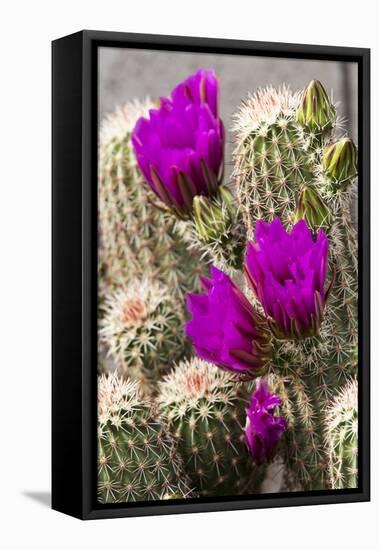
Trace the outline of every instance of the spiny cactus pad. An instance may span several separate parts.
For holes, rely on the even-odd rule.
[[[244,427],[246,418],[247,395],[242,385],[236,382],[233,376],[215,366],[195,358],[179,364],[159,385],[160,392],[158,398],[160,408],[167,420],[169,428],[178,441],[178,447],[184,460],[186,469],[196,490],[202,495],[234,495],[256,491],[262,480],[263,469],[254,465],[245,445]]]
[[[192,494],[187,477],[183,468],[183,463],[177,452],[176,444],[153,408],[140,394],[138,383],[123,380],[115,374],[98,378],[98,502],[106,503],[132,502],[142,500],[160,500],[170,498],[184,498]]]

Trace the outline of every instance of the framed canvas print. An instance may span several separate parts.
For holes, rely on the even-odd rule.
[[[83,519],[363,501],[369,500],[370,459],[369,370],[369,50],[363,49],[84,31],[53,41],[53,508]]]

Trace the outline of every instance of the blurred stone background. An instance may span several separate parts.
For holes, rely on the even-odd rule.
[[[226,178],[230,174],[232,149],[230,129],[233,114],[247,94],[267,85],[279,86],[284,83],[288,84],[293,91],[304,88],[311,79],[319,79],[337,103],[339,102],[338,114],[346,119],[346,129],[357,143],[358,91],[358,64],[329,61],[297,60],[282,58],[259,57],[143,50],[106,47],[99,49],[99,122],[117,106],[135,98],[167,96],[173,87],[199,68],[213,68],[220,80],[221,94],[220,112],[227,131],[226,162]]]

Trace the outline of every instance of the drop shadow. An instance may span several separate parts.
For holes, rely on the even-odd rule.
[[[24,491],[22,494],[26,497],[31,499],[43,506],[47,507],[51,507],[51,493],[47,491]]]

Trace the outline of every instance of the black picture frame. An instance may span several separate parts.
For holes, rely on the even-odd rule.
[[[52,208],[53,217],[52,320],[52,508],[81,519],[88,519],[246,509],[366,501],[370,500],[370,50],[359,48],[256,42],[232,40],[118,33],[85,30],[52,42],[52,127],[53,185]],[[221,53],[235,55],[346,61],[358,63],[359,109],[359,200],[358,204],[359,226],[359,488],[352,489],[256,495],[252,497],[241,497],[188,499],[181,501],[143,502],[119,505],[100,505],[96,503],[96,480],[97,290],[97,51],[100,46],[195,52]]]

